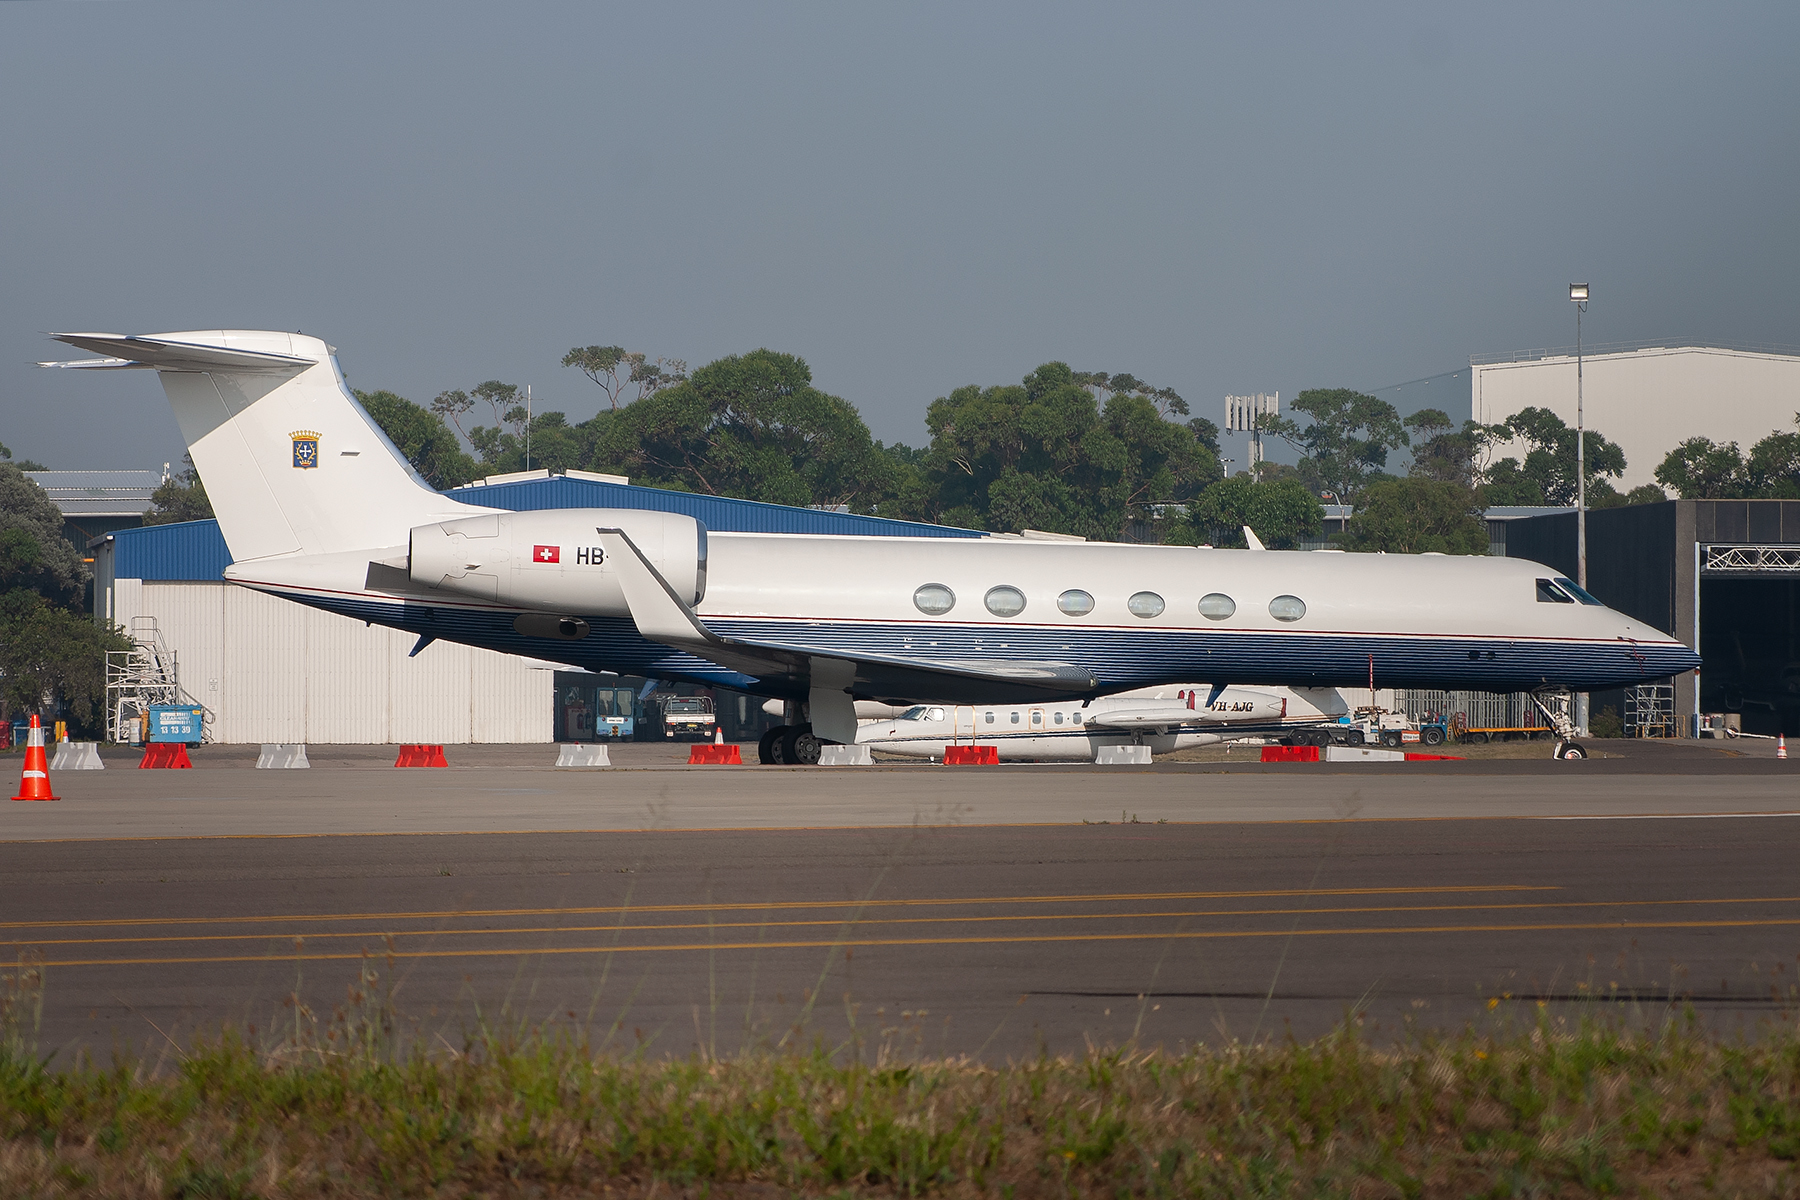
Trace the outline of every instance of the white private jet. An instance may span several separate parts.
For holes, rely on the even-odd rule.
[[[1144,688],[1110,695],[1091,702],[1031,703],[992,706],[916,705],[891,718],[862,722],[856,744],[898,755],[941,760],[948,745],[976,743],[995,746],[1001,761],[1092,761],[1103,746],[1146,745],[1156,754],[1254,736],[1280,737],[1300,729],[1313,730],[1350,713],[1350,707],[1336,689],[1252,689],[1229,687],[1215,695],[1210,684],[1197,684],[1171,688]]]
[[[687,515],[635,510],[505,511],[457,502],[425,485],[348,390],[331,346],[316,337],[267,331],[206,330],[141,336],[83,333],[51,336],[104,357],[45,366],[158,372],[233,557],[228,582],[419,635],[419,649],[440,638],[573,665],[739,689],[789,701],[783,758],[794,763],[816,757],[818,744],[856,739],[855,698],[959,704],[1054,703],[1197,679],[1318,687],[1363,685],[1373,668],[1384,686],[1529,690],[1541,695],[1561,737],[1557,753],[1578,756],[1566,705],[1572,690],[1602,690],[1667,677],[1699,666],[1698,655],[1663,632],[1608,608],[1545,566],[1509,558],[1345,554],[1031,541],[712,533]]]

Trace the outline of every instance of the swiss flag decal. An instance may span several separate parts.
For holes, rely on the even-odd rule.
[[[533,560],[540,563],[560,563],[560,547],[548,545],[535,545],[534,550]]]

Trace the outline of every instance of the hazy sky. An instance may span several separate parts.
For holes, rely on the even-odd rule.
[[[1568,281],[1591,280],[1590,342],[1675,336],[1800,344],[1800,6],[1652,5],[775,5],[64,3],[0,1],[0,442],[55,467],[154,466],[181,455],[181,439],[151,376],[35,371],[33,361],[64,356],[42,330],[156,331],[224,327],[300,329],[329,339],[356,387],[387,387],[418,401],[491,378],[531,384],[546,406],[591,416],[600,393],[557,361],[573,344],[610,343],[699,363],[762,345],[804,356],[819,386],[857,404],[878,438],[923,443],[925,406],[957,385],[1008,383],[1050,358],[1169,384],[1217,421],[1227,392],[1386,386],[1466,365],[1469,355],[1573,342]]]

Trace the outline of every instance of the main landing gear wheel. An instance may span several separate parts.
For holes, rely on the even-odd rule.
[[[1586,751],[1580,744],[1573,742],[1561,742],[1556,746],[1553,758],[1570,760],[1583,759],[1587,757]]]
[[[759,740],[758,749],[758,760],[760,765],[781,765],[781,742],[788,728],[784,726],[779,726],[764,733]]]
[[[810,725],[784,727],[780,748],[782,761],[788,765],[815,765],[819,762],[821,742],[814,734]]]

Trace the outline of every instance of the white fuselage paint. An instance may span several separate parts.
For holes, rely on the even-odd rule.
[[[219,330],[160,335],[62,334],[62,341],[113,357],[79,365],[158,369],[235,559],[228,581],[415,634],[575,665],[732,687],[800,700],[822,687],[869,699],[923,701],[1027,694],[1041,704],[1199,678],[1301,686],[1364,686],[1372,668],[1379,686],[1518,688],[1549,686],[1594,690],[1662,678],[1697,667],[1698,656],[1663,632],[1598,604],[1538,601],[1534,583],[1555,573],[1533,562],[1501,558],[1250,551],[985,538],[899,538],[710,532],[684,517],[602,509],[514,513],[467,505],[428,488],[349,393],[329,346],[316,338],[266,331]],[[602,528],[646,539],[641,549],[679,605],[691,599],[708,636],[752,646],[756,675],[708,659],[706,638],[645,638],[610,563],[591,554]],[[926,583],[948,588],[956,602],[946,611],[921,611],[913,596]],[[983,600],[996,587],[1017,589],[1024,608],[997,614]],[[1093,597],[1092,609],[1069,615],[1057,597],[1077,588]],[[1229,596],[1231,612],[1202,616],[1201,599]],[[410,546],[432,561],[415,572]],[[1160,598],[1160,607],[1132,603],[1139,593]]]
[[[1348,714],[1349,706],[1335,689],[1228,689],[1207,713],[1208,684],[1132,689],[1089,703],[988,705],[919,705],[893,719],[864,722],[857,733],[857,744],[891,754],[941,760],[947,745],[995,745],[1001,761],[1091,761],[1101,747],[1140,744],[1159,754],[1249,737],[1279,735],[1284,729],[1317,726]],[[1192,699],[1198,700],[1192,719],[1206,724],[1152,726],[1130,729],[1106,724],[1140,712],[1164,716]]]

